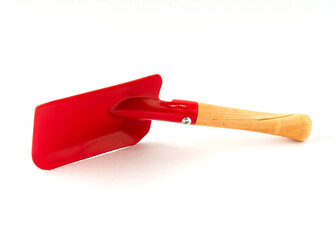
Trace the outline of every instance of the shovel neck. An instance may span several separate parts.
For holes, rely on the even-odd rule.
[[[195,124],[197,118],[197,114],[198,106],[197,102],[183,100],[163,101],[158,99],[137,97],[138,98],[129,98],[124,100],[118,104],[110,110],[110,114],[115,117],[131,118],[135,119],[144,120],[159,120],[164,121],[177,122],[187,124]]]

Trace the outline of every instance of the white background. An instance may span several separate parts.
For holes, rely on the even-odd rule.
[[[0,183],[0,239],[269,239],[336,239],[336,195],[335,110],[336,50],[336,2],[332,0],[299,0],[250,1],[246,0],[134,1],[5,1],[0,2],[0,102],[1,106],[0,131],[1,150]],[[49,171],[39,170],[33,163],[30,155],[34,107],[41,103],[139,78],[159,72],[164,79],[160,97],[164,100],[183,99],[253,110],[286,113],[305,113],[311,116],[313,123],[312,135],[306,142],[300,143],[279,137],[242,131],[191,126],[154,121],[150,132],[138,145],[95,158]]]

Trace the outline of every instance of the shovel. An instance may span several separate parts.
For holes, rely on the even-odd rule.
[[[170,102],[159,100],[159,94],[162,83],[161,75],[153,75],[144,78],[105,88],[53,101],[37,106],[35,110],[32,150],[32,158],[37,167],[48,170],[87,158],[138,143],[149,131],[152,120],[158,120],[197,125],[236,129],[252,131],[276,135],[293,139],[297,141],[303,141],[309,137],[311,130],[311,120],[307,115],[299,114],[279,114],[249,111],[182,100],[174,100]]]

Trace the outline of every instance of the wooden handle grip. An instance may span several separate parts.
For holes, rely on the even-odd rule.
[[[195,124],[198,125],[227,128],[245,130],[258,132],[281,136],[293,139],[299,141],[304,141],[309,137],[312,126],[309,116],[302,114],[279,114],[259,112],[250,111],[231,108],[201,103],[198,103],[198,112],[197,119]]]

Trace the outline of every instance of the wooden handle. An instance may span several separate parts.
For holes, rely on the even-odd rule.
[[[198,113],[195,125],[199,125],[217,127],[236,129],[252,131],[287,137],[299,141],[304,141],[309,137],[312,126],[311,120],[308,115],[300,114],[279,114],[259,112],[250,111],[231,108],[201,103],[198,103]]]

